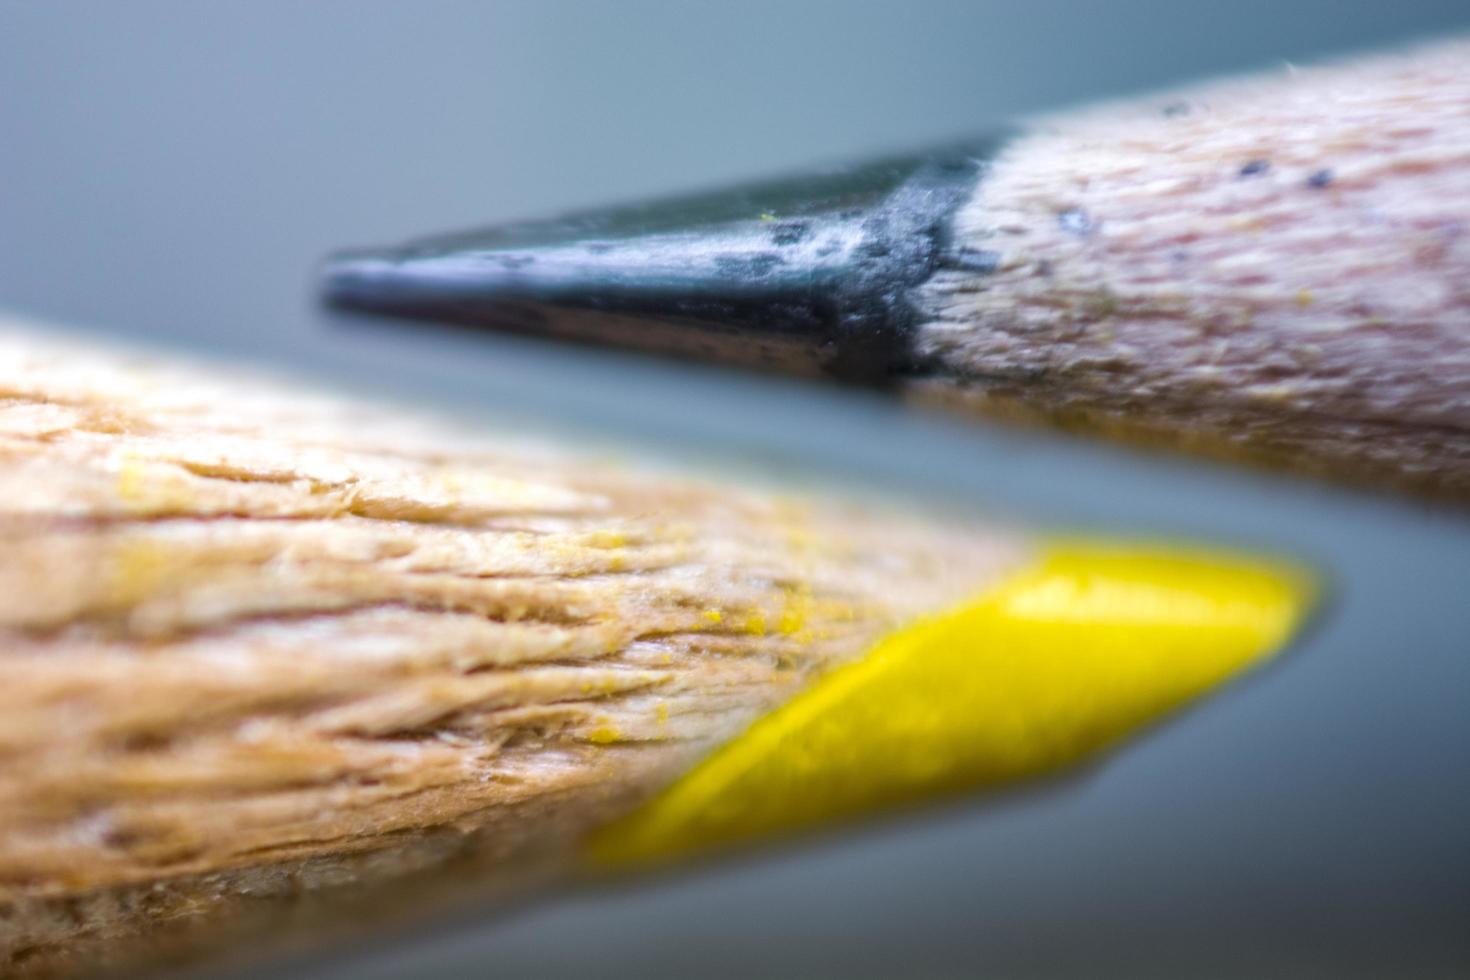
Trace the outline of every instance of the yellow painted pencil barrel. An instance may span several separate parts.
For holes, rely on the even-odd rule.
[[[1233,556],[1096,542],[1059,545],[967,603],[883,636],[861,660],[837,669],[735,738],[647,806],[595,834],[588,854],[595,866],[611,868],[663,861],[756,838],[813,828],[868,812],[960,791],[993,788],[1052,774],[1087,760],[1281,648],[1305,613],[1313,589],[1300,569]]]

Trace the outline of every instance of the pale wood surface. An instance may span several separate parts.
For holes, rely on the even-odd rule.
[[[943,272],[925,288],[929,317],[919,334],[920,355],[940,372],[920,393],[975,409],[1289,466],[1361,482],[1384,483],[1470,499],[1470,40],[1456,39],[1399,53],[1218,84],[1041,120],[999,158],[957,218],[956,238],[998,266],[991,275]]]
[[[275,937],[320,928],[336,905],[386,910],[446,877],[505,878],[522,854],[563,854],[580,831],[629,807],[828,665],[856,655],[884,628],[971,591],[1026,557],[1028,543],[1012,533],[906,520],[833,504],[689,482],[658,471],[628,471],[563,450],[464,431],[440,421],[214,371],[97,352],[1,324],[0,407],[0,964],[37,973],[133,963],[269,930]]]

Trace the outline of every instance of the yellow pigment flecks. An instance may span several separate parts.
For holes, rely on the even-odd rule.
[[[619,531],[600,530],[591,533],[586,538],[586,543],[591,547],[603,549],[616,549],[626,547],[628,543],[626,534]]]
[[[776,631],[782,635],[793,636],[801,632],[804,628],[811,612],[813,603],[809,588],[801,590],[793,590],[787,596],[776,625]]]
[[[711,608],[704,611],[702,615],[705,620],[711,624],[719,625],[723,620],[723,615],[719,610]]]
[[[763,636],[767,633],[767,620],[764,612],[760,610],[752,610],[746,616],[741,628],[746,633],[750,635]]]
[[[113,602],[120,606],[127,606],[141,601],[164,586],[169,580],[187,572],[164,546],[144,540],[120,543],[113,552],[108,581]]]
[[[748,729],[640,810],[593,835],[586,853],[591,866],[603,868],[638,866],[793,831],[932,796],[1026,780],[1085,761],[1275,651],[1287,640],[1310,604],[1313,590],[1306,575],[1293,568],[1229,556],[1095,544],[1071,544],[1054,548],[1041,560],[960,608],[884,637],[863,659],[836,670]]]
[[[146,494],[146,463],[136,455],[127,454],[120,461],[117,484],[117,494],[124,502],[131,503],[141,500]]]
[[[193,502],[190,474],[174,464],[156,462],[130,452],[122,455],[118,463],[116,490],[118,501],[130,512],[144,514],[177,513],[187,511]]]
[[[601,745],[611,744],[620,740],[622,736],[618,728],[610,724],[603,724],[590,732],[587,736],[588,741]]]

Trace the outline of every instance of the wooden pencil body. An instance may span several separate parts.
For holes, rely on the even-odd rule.
[[[875,525],[849,509],[631,472],[561,451],[478,435],[396,412],[9,334],[0,340],[0,900],[0,962],[37,972],[158,957],[248,933],[327,930],[341,909],[420,907],[434,890],[484,890],[563,855],[580,833],[640,801],[826,667],[857,655],[888,626],[985,583],[1027,555],[1023,539],[885,519]]]
[[[1356,482],[1386,484],[1464,500],[1470,493],[1470,44],[1458,39],[1395,54],[1220,84],[1040,120],[998,157],[953,222],[958,248],[989,256],[991,272],[942,271],[923,287],[915,355],[931,372],[912,386],[921,396],[975,411],[1281,465]]]

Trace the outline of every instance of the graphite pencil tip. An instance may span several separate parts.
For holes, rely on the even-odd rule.
[[[642,205],[607,209],[417,241],[399,247],[345,251],[329,258],[322,269],[322,293],[327,303],[344,309],[615,344],[867,381],[883,380],[904,360],[912,318],[907,293],[940,263],[950,216],[974,186],[980,166],[999,141],[987,140],[926,153]]]

